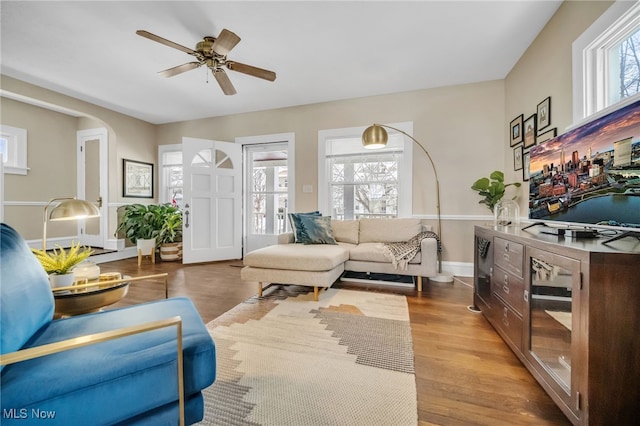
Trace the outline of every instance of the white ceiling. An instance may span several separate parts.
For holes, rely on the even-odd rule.
[[[0,70],[3,74],[114,110],[155,124],[436,87],[500,79],[504,78],[560,5],[561,1],[351,1],[261,1],[249,2],[109,1],[33,2],[3,0],[0,5],[1,43]],[[277,80],[270,82],[227,70],[239,94],[225,97],[214,79],[203,67],[166,79],[158,76],[156,72],[193,60],[192,56],[136,35],[136,30],[143,29],[191,48],[206,35],[217,36],[224,27],[234,32],[243,39],[228,55],[229,59],[276,71]]]

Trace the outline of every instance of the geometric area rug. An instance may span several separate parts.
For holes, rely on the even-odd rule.
[[[329,289],[320,293],[319,302],[314,302],[308,287],[275,285],[265,291],[263,298],[252,297],[206,325],[217,346],[217,378],[213,385],[204,390],[205,416],[200,425],[301,425],[400,426],[417,424],[417,403],[412,340],[406,296],[339,289]]]

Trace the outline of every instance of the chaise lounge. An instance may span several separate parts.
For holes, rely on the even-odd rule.
[[[397,243],[407,241],[425,231],[430,231],[430,227],[422,224],[420,219],[408,218],[404,219],[385,219],[331,220],[331,236],[337,244],[326,243],[326,238],[321,239],[325,243],[295,243],[295,232],[281,234],[277,245],[262,248],[246,254],[243,260],[244,266],[241,272],[241,279],[258,282],[258,296],[261,297],[265,283],[292,284],[314,287],[314,300],[318,300],[319,288],[329,288],[346,271],[394,274],[414,276],[417,290],[422,292],[422,277],[431,277],[437,275],[438,240],[434,237],[424,238],[419,242],[420,249],[417,254],[402,265],[395,265],[385,248],[385,243]]]

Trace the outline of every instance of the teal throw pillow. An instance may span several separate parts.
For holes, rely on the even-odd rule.
[[[337,244],[332,232],[331,221],[331,216],[318,216],[306,215],[300,217],[300,224],[302,229],[301,236],[301,242],[304,244]]]
[[[318,210],[313,212],[301,213],[289,213],[288,215],[295,243],[304,243],[299,239],[303,238],[301,224],[301,218],[305,216],[321,216],[321,214]]]

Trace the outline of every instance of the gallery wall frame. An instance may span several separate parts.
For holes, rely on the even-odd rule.
[[[524,153],[522,158],[523,164],[523,169],[522,167],[523,173],[523,181],[529,181],[530,177],[530,154],[531,153],[528,152]]]
[[[519,143],[523,142],[523,114],[519,115],[510,122],[510,146],[513,147]]]
[[[557,136],[557,128],[553,128],[539,134],[536,138],[536,143],[539,144],[547,141]]]
[[[547,128],[551,123],[551,99],[549,96],[537,105],[537,117],[538,131]]]
[[[537,125],[536,120],[537,114],[535,113],[530,116],[523,122],[524,138],[524,148],[526,149],[531,147],[535,145],[536,143]]]
[[[521,170],[523,167],[523,147],[521,146],[517,146],[519,147],[514,148],[513,152],[514,160],[514,171]]]
[[[146,198],[153,198],[154,189],[153,185],[154,165],[151,163],[142,162],[128,159],[123,159],[123,197]]]

